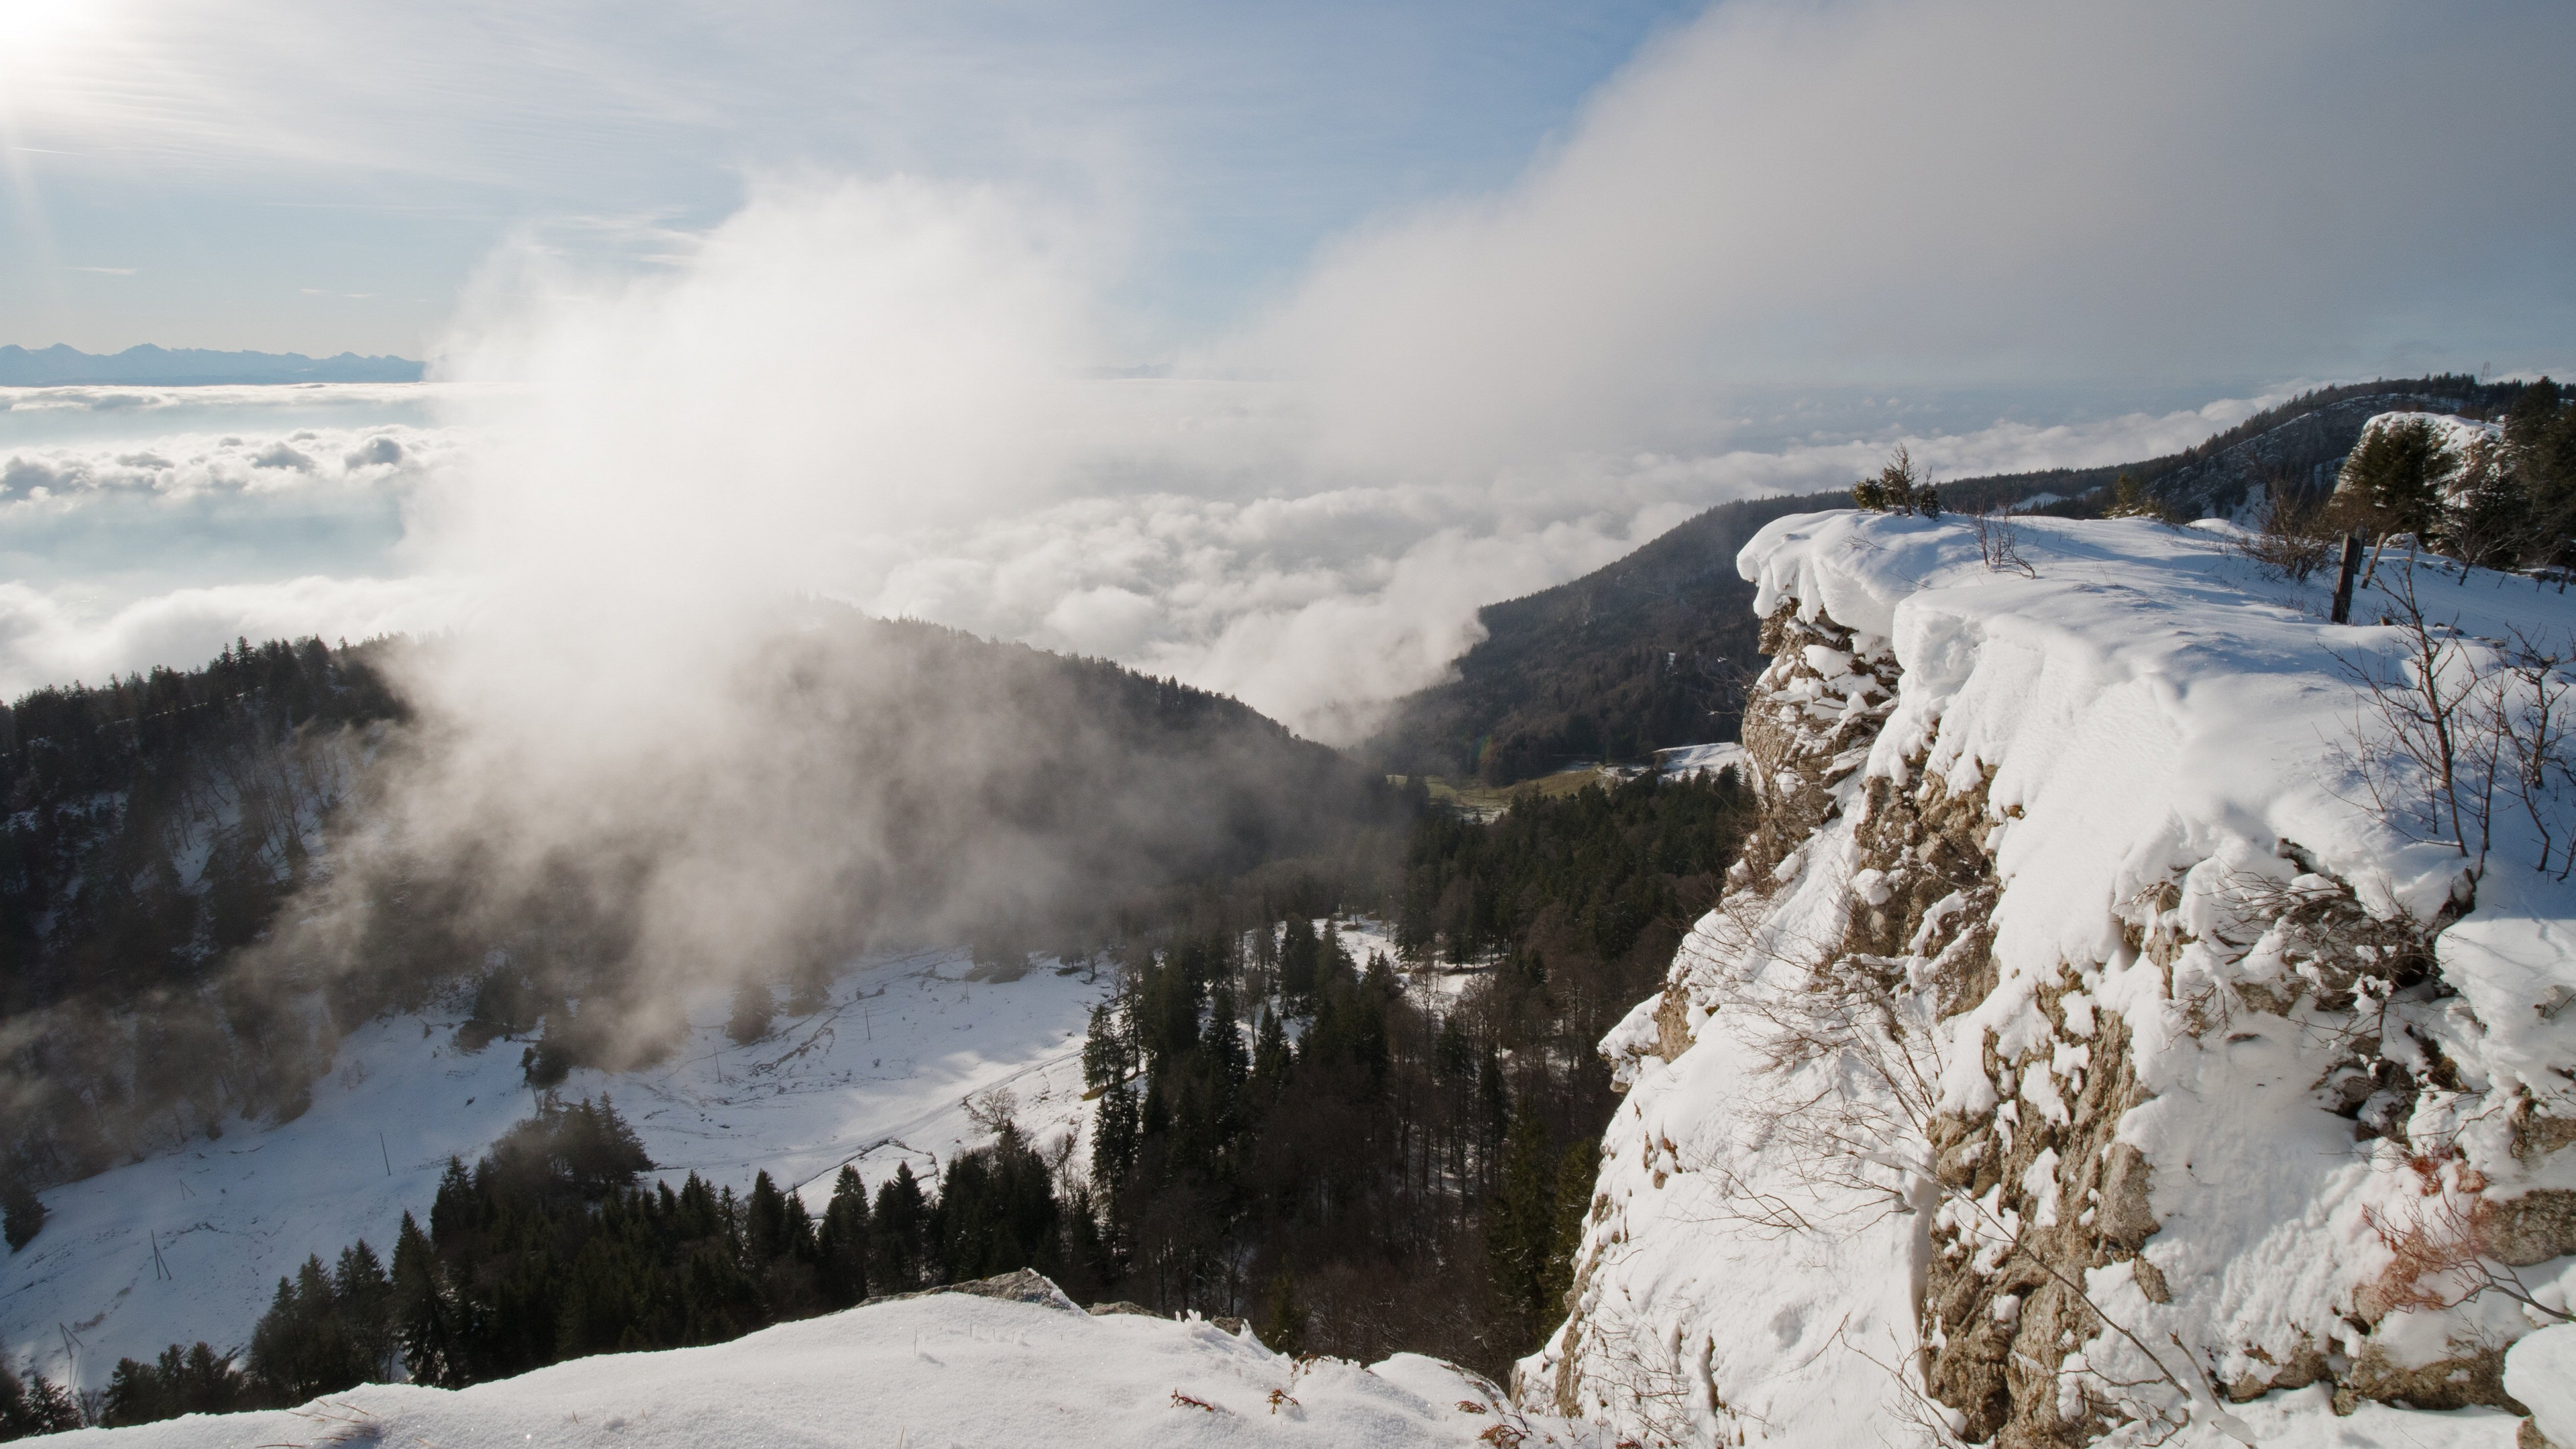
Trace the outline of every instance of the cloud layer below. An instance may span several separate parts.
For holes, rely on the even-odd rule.
[[[1478,636],[1475,609],[1597,568],[1703,507],[1733,498],[1834,487],[1865,470],[1902,438],[1946,476],[2115,461],[2193,444],[2259,406],[2258,398],[2066,423],[1947,424],[1975,403],[1812,394],[1750,402],[1728,420],[1745,445],[1703,453],[1571,457],[1476,484],[1356,480],[1298,462],[1293,392],[1268,383],[1082,381],[1039,389],[1066,453],[1043,461],[1045,485],[927,488],[865,527],[866,486],[846,456],[858,444],[835,422],[797,434],[736,397],[665,396],[674,429],[706,430],[705,451],[651,463],[645,444],[590,465],[602,495],[577,505],[520,504],[479,524],[520,538],[485,554],[454,516],[472,476],[520,478],[491,432],[527,399],[486,398],[474,423],[279,429],[246,397],[230,433],[151,435],[147,413],[135,437],[0,451],[0,466],[22,481],[0,505],[0,547],[52,574],[0,587],[0,692],[206,658],[234,637],[313,633],[348,639],[525,616],[495,600],[494,582],[516,568],[602,599],[646,636],[632,599],[659,590],[695,609],[783,589],[822,592],[882,615],[919,617],[1068,652],[1099,655],[1231,693],[1319,738],[1354,738],[1390,699],[1434,681]],[[821,501],[751,492],[738,460],[756,458],[765,476],[810,480]],[[773,527],[809,542],[770,554],[754,546]],[[310,570],[279,579],[277,560],[297,548]],[[1215,469],[1211,457],[1258,461],[1235,472]]]

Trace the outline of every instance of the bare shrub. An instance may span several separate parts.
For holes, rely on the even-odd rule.
[[[2576,642],[2553,649],[2521,634],[2503,642],[2475,640],[2429,617],[2415,587],[2416,571],[2410,564],[2380,589],[2389,604],[2380,622],[2399,631],[2404,651],[2394,660],[2371,654],[2337,654],[2337,662],[2363,693],[2353,736],[2333,746],[2333,756],[2359,783],[2361,802],[2401,837],[2453,846],[2467,862],[2465,876],[2471,889],[2482,876],[2502,822],[2518,812],[2530,825],[2539,849],[2532,867],[2565,878],[2576,864],[2576,751],[2570,751],[2572,663]]]
[[[1971,515],[1970,521],[1979,544],[1981,558],[1989,571],[2017,573],[2025,577],[2037,578],[2036,570],[2018,551],[2019,533],[2008,515],[2000,511]]]
[[[2576,1321],[2576,1313],[2537,1300],[2511,1267],[2495,1258],[2502,1208],[2482,1193],[2488,1183],[2473,1169],[2461,1168],[2446,1182],[2443,1170],[2448,1158],[2425,1156],[2410,1164],[2422,1187],[2415,1211],[2399,1216],[2365,1208],[2364,1221],[2390,1255],[2390,1261],[2362,1292],[2360,1305],[2374,1315],[2403,1310],[2445,1310],[2489,1293],[2499,1293],[2530,1311],[2560,1321]]]
[[[2267,499],[2257,530],[2231,543],[2231,549],[2252,561],[2267,578],[2303,583],[2336,557],[2342,534],[2331,526],[2324,504],[2276,483],[2267,486]]]

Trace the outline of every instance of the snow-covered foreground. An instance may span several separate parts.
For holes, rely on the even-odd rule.
[[[1604,1043],[1632,1088],[1608,1132],[1572,1324],[1522,1370],[1523,1403],[1601,1415],[1646,1443],[2148,1442],[2464,1446],[2514,1443],[2503,1380],[2545,1372],[2576,1284],[2576,894],[2516,800],[2499,803],[2485,872],[2398,804],[2384,755],[2378,804],[2362,767],[2387,725],[2364,707],[2353,664],[2396,675],[2408,637],[2377,622],[2396,601],[2365,589],[2350,627],[2325,620],[2330,571],[2302,586],[2264,577],[2214,527],[2024,519],[2013,558],[1990,566],[1971,522],[1842,513],[1780,519],[1740,555],[1779,648],[1746,714],[1775,840],[1685,942],[1667,984]],[[2576,600],[2528,579],[2415,575],[2455,682],[2496,663],[2517,636],[2564,654],[2576,646]]]
[[[1342,1360],[1294,1360],[1211,1324],[1126,1314],[1091,1316],[1060,1298],[1034,1303],[942,1292],[779,1326],[719,1346],[588,1358],[460,1391],[370,1385],[291,1411],[190,1417],[132,1429],[82,1431],[51,1442],[118,1446],[431,1445],[439,1449],[529,1445],[691,1449],[848,1445],[853,1449],[1031,1449],[1035,1446],[1182,1446],[1278,1443],[1405,1449],[1409,1446],[1593,1445],[1574,1425],[1513,1412],[1492,1385],[1434,1359],[1402,1354],[1367,1369]]]
[[[0,1350],[52,1377],[99,1388],[121,1356],[148,1360],[170,1342],[241,1346],[280,1278],[314,1253],[328,1261],[361,1236],[387,1254],[404,1210],[424,1217],[449,1156],[469,1161],[533,1108],[514,1041],[466,1054],[455,1045],[456,1014],[381,1019],[343,1039],[308,1111],[284,1126],[237,1123],[224,1135],[45,1192],[50,1221],[27,1248],[0,1261]],[[668,1062],[629,1074],[576,1070],[560,1090],[566,1098],[608,1093],[673,1184],[690,1170],[740,1190],[762,1169],[820,1209],[839,1165],[852,1160],[872,1187],[904,1160],[925,1176],[959,1149],[988,1139],[965,1115],[966,1099],[999,1087],[1014,1094],[1019,1122],[1041,1145],[1085,1123],[1079,1052],[1090,1009],[1107,987],[1087,973],[1059,975],[1045,959],[1018,981],[970,981],[962,952],[868,958],[838,976],[825,1009],[807,1018],[782,1017],[771,1037],[744,1048],[725,1037],[726,993],[712,988],[694,1003],[688,1040]]]

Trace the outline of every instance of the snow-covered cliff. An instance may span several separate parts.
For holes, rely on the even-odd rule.
[[[1834,513],[1781,519],[1743,549],[1773,659],[1746,717],[1767,814],[1721,905],[1693,929],[1666,984],[1604,1042],[1630,1092],[1609,1133],[1566,1326],[1519,1374],[1523,1403],[1605,1420],[1641,1443],[2329,1443],[2343,1429],[2418,1444],[2512,1444],[2524,1424],[2506,1370],[2528,1383],[2576,1284],[2576,894],[2565,881],[2576,784],[2563,743],[2576,603],[2518,578],[2385,567],[2350,628],[2326,624],[2322,588],[2267,578],[2215,525],[2019,520],[2013,538],[1973,521]]]

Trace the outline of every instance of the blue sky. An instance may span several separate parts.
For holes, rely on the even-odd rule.
[[[1711,5],[1470,0],[1357,3],[599,3],[0,0],[0,339],[112,350],[132,343],[419,354],[438,345],[478,276],[540,256],[658,266],[771,183],[901,176],[996,188],[1080,239],[1107,366],[1224,350],[1229,367],[1259,366],[1236,342],[1265,328],[1342,329],[1405,370],[1479,365],[1499,344],[1480,325],[1564,341],[1599,312],[1592,345],[1739,380],[2248,383],[2441,367],[2511,371],[2561,364],[2576,317],[2576,191],[2553,183],[2576,136],[2576,9],[2550,0],[2049,5],[2027,0],[1727,0]],[[1396,309],[1418,317],[1424,337],[1386,339],[1364,326]]]
[[[487,253],[518,235],[570,250],[650,250],[653,228],[705,228],[742,202],[746,176],[806,171],[907,172],[992,181],[1104,218],[1124,240],[1117,290],[1145,335],[1206,333],[1289,285],[1319,239],[1373,214],[1443,194],[1503,186],[1643,40],[1696,9],[1664,3],[1167,4],[384,5],[197,5],[168,0],[0,0],[0,105],[9,223],[0,233],[0,339],[108,350],[133,344],[420,354]]]

